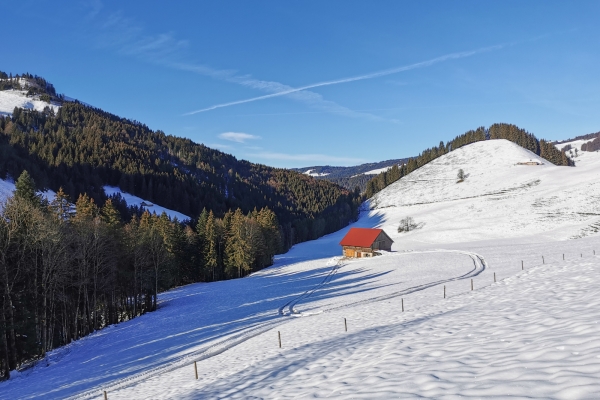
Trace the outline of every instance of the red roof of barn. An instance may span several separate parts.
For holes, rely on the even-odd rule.
[[[382,229],[362,228],[351,228],[339,244],[343,246],[370,247],[382,231]]]

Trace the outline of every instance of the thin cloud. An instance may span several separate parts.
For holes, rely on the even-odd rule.
[[[222,139],[238,143],[244,143],[249,140],[254,140],[261,139],[261,137],[259,136],[238,132],[226,132],[221,134],[217,136]]]
[[[183,115],[190,115],[213,110],[220,108],[252,102],[296,93],[319,87],[334,85],[376,78],[399,73],[415,69],[427,67],[435,64],[450,60],[468,57],[485,52],[502,49],[506,45],[496,45],[479,49],[468,51],[453,53],[445,55],[428,60],[404,66],[375,72],[358,76],[316,83],[295,88],[289,87],[277,92],[261,96],[225,103],[215,105],[205,108],[190,112]]]
[[[318,109],[324,112],[336,114],[354,118],[361,117],[379,121],[385,119],[375,115],[367,113],[355,111],[331,101],[325,99],[319,94],[308,90],[298,91],[292,87],[278,82],[258,80],[246,75],[236,75],[235,70],[216,70],[203,65],[197,65],[182,63],[169,64],[171,67],[183,70],[197,73],[217,79],[254,89],[273,93],[267,96],[280,96],[284,95],[296,101],[306,104],[311,107]],[[183,115],[191,115],[198,112],[191,112]]]
[[[360,117],[375,120],[384,120],[386,119],[368,113],[356,112],[332,101],[326,100],[319,94],[305,90],[299,92],[292,87],[278,82],[253,79],[250,75],[241,75],[231,69],[216,69],[203,64],[192,63],[183,61],[188,58],[188,41],[179,39],[172,32],[153,35],[147,34],[144,28],[133,19],[125,17],[122,12],[118,11],[112,13],[105,18],[97,17],[97,26],[100,30],[98,41],[100,47],[116,49],[121,54],[134,57],[170,68],[190,72],[254,89],[275,94],[280,97],[282,92],[287,92],[289,98],[321,111],[355,118]]]

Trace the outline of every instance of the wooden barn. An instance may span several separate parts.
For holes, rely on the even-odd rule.
[[[391,248],[393,241],[382,229],[360,228],[351,228],[349,231],[340,243],[343,249],[343,255],[347,257],[361,258],[362,257],[371,257],[375,255],[376,250],[382,250],[391,251]]]

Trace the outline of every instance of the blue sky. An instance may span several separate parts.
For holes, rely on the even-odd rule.
[[[123,117],[141,121],[153,129],[188,138],[248,160],[278,167],[295,167],[317,165],[349,165],[410,156],[468,130],[498,122],[513,123],[545,139],[563,139],[600,130],[600,2],[506,1],[426,1],[412,2],[390,1],[258,1],[178,2],[126,1],[72,1],[21,0],[5,4],[0,32],[4,39],[0,70],[14,73],[31,72],[52,81],[58,91]]]

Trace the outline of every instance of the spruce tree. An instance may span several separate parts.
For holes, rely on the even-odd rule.
[[[36,189],[34,180],[26,170],[24,170],[19,177],[15,185],[16,188],[14,192],[15,197],[17,197],[27,201],[32,205],[39,207],[41,204],[41,196],[36,193]]]

